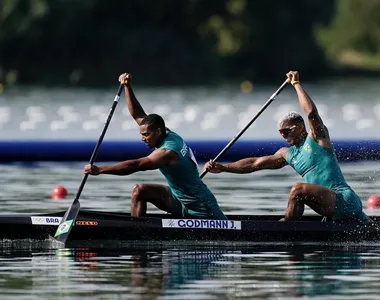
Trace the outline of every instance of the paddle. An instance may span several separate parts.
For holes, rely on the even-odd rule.
[[[54,238],[60,242],[65,243],[72,228],[74,224],[80,209],[80,205],[79,198],[83,189],[89,174],[85,174],[80,185],[75,198],[70,208],[66,212],[59,225],[56,231]],[[120,84],[119,88],[116,95],[112,106],[109,112],[108,116],[101,134],[97,143],[90,159],[89,164],[93,164],[97,156],[99,149],[104,137],[107,130],[116,107],[119,101],[123,88],[123,84]]]
[[[262,107],[259,111],[248,123],[228,144],[225,147],[213,160],[215,162],[219,160],[225,153],[240,137],[249,127],[262,113],[275,99],[279,94],[285,87],[288,82],[288,78],[268,100]],[[201,173],[200,178],[203,178],[208,172],[209,171],[205,170]]]

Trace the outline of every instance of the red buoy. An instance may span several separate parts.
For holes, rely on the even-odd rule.
[[[369,197],[367,201],[367,208],[372,209],[376,209],[380,208],[380,196],[378,195],[373,195]]]
[[[69,194],[64,186],[56,186],[52,191],[52,199],[56,200],[63,199]]]

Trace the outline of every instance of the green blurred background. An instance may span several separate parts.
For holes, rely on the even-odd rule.
[[[334,76],[378,76],[380,72],[380,0],[271,0],[265,1],[243,0],[23,0],[0,0],[0,83],[2,88],[14,84],[77,86],[103,86],[114,85],[120,72],[131,72],[139,84],[160,86],[167,85],[211,85],[248,80],[252,82],[278,82],[290,68],[299,70],[308,81]]]

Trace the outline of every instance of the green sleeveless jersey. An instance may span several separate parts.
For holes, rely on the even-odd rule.
[[[326,148],[320,145],[309,136],[308,136],[302,144],[298,146],[291,146],[288,150],[286,161],[294,170],[304,178],[305,182],[329,188],[336,192],[340,192],[349,189],[351,189],[347,183],[338,164],[334,148]]]
[[[161,149],[168,149],[177,153],[179,158],[178,165],[174,168],[166,167],[158,168],[165,177],[168,184],[173,194],[180,202],[186,206],[193,204],[192,207],[200,206],[201,207],[206,204],[212,207],[217,206],[217,202],[214,196],[208,188],[199,177],[198,165],[192,151],[185,143],[179,135],[167,129],[167,136],[158,148]]]

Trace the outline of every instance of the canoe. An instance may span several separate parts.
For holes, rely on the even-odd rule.
[[[148,241],[190,241],[197,242],[201,241],[226,242],[353,242],[380,241],[380,217],[372,217],[374,223],[363,223],[342,221],[324,220],[319,216],[306,216],[300,221],[278,222],[281,216],[273,215],[227,215],[229,220],[180,219],[169,214],[149,214],[143,217],[132,217],[127,213],[91,211],[81,210],[68,239],[69,245],[80,245],[85,242],[89,243],[99,241],[137,241],[141,242]],[[26,239],[39,240],[52,239],[65,211],[60,212],[39,214],[0,214],[0,240],[19,240]]]

